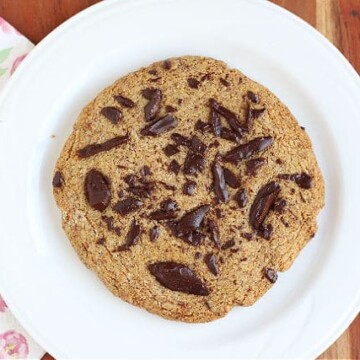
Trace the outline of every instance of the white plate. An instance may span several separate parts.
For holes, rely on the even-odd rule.
[[[265,1],[225,0],[124,0],[104,2],[83,12],[61,26],[36,47],[12,79],[3,96],[0,113],[0,267],[1,291],[16,316],[41,345],[56,357],[163,358],[315,357],[334,341],[349,324],[359,310],[360,298],[360,242],[357,234],[360,181],[358,151],[360,84],[357,75],[340,53],[316,31],[291,14]],[[326,206],[320,217],[320,231],[302,253],[290,271],[280,275],[278,283],[253,307],[235,309],[223,319],[207,324],[192,325],[169,321],[132,306],[112,296],[92,272],[85,268],[75,254],[61,229],[60,216],[52,197],[51,178],[55,161],[81,108],[103,88],[123,74],[156,60],[183,54],[201,54],[224,60],[270,88],[286,103],[310,134],[326,181]]]

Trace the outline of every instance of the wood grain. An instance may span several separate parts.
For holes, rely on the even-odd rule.
[[[302,18],[326,36],[345,56],[360,74],[360,0],[270,0],[287,9]],[[85,8],[98,2],[100,0],[0,0],[0,14],[33,42],[37,43],[56,27],[70,17]],[[326,351],[318,359],[360,359],[360,314],[339,339]],[[51,355],[47,354],[42,360],[52,360]]]

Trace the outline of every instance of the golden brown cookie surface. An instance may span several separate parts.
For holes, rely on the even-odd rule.
[[[309,138],[285,106],[270,92],[235,69],[230,69],[222,62],[208,58],[187,56],[156,63],[125,76],[101,92],[81,113],[57,163],[53,184],[56,201],[62,212],[64,230],[83,262],[98,275],[114,294],[131,303],[168,318],[191,322],[209,321],[225,315],[234,305],[251,305],[266,292],[277,279],[277,271],[287,270],[301,250],[316,232],[316,217],[323,205],[324,185]]]

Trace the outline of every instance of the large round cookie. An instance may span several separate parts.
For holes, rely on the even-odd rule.
[[[277,279],[277,272],[287,270],[316,231],[316,218],[324,203],[324,184],[309,138],[290,112],[271,92],[235,69],[229,69],[223,62],[203,57],[186,56],[159,62],[125,76],[101,92],[80,114],[57,162],[53,183],[55,199],[62,212],[63,228],[82,261],[97,274],[112,292],[126,301],[167,318],[191,322],[203,322],[222,317],[236,305],[251,305],[265,293]]]

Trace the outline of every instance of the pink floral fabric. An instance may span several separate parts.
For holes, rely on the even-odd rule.
[[[40,359],[44,354],[44,350],[36,344],[16,320],[10,311],[0,293],[0,359]],[[16,70],[29,52],[33,48],[33,44],[2,18],[0,16],[0,97],[1,91],[7,82],[9,78]]]

